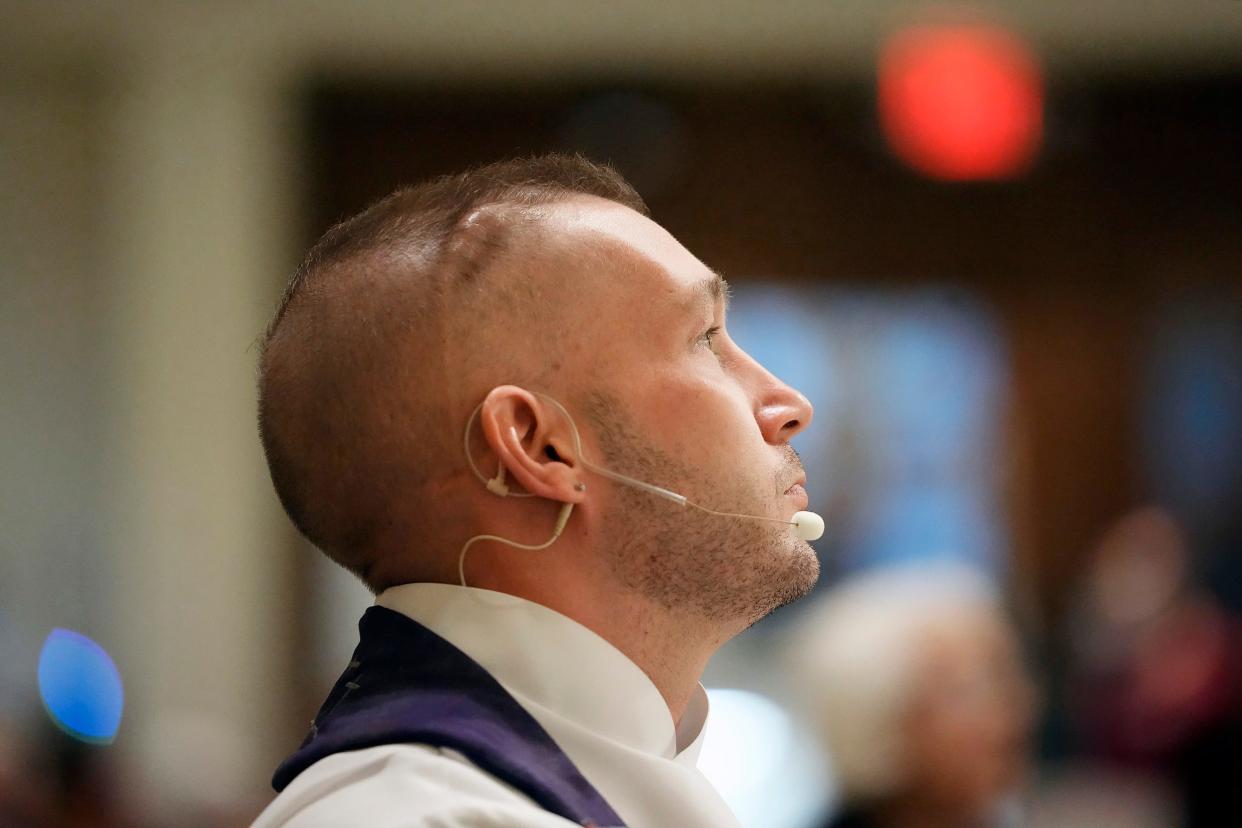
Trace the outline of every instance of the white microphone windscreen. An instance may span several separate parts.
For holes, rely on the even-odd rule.
[[[825,521],[819,514],[809,511],[799,511],[793,515],[792,520],[797,534],[802,540],[811,541],[818,540],[825,532]]]

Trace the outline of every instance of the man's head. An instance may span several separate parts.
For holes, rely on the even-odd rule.
[[[648,217],[641,199],[615,172],[574,157],[552,156],[493,165],[396,193],[325,234],[296,274],[264,341],[260,379],[260,429],[277,491],[296,525],[314,543],[376,589],[409,580],[445,580],[463,540],[482,531],[542,541],[563,501],[581,504],[564,538],[540,560],[582,569],[662,604],[753,618],[809,589],[818,570],[812,551],[787,529],[689,513],[593,477],[577,460],[568,423],[533,390],[561,400],[577,419],[587,459],[676,490],[716,509],[786,517],[805,506],[800,467],[787,441],[810,421],[810,405],[742,352],[724,333],[725,283]],[[515,487],[537,497],[499,502],[469,474],[462,442],[466,419],[482,400],[479,423],[469,443],[480,466],[493,470],[503,462]],[[530,563],[483,550],[471,563],[471,581],[501,587],[530,581]]]

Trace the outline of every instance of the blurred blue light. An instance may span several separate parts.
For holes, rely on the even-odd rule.
[[[927,292],[895,302],[887,314],[867,333],[868,367],[862,381],[874,411],[867,421],[870,429],[884,432],[876,437],[877,447],[888,461],[943,469],[961,464],[993,439],[1004,381],[999,337],[983,309],[967,301]]]
[[[38,665],[38,680],[41,697],[48,714],[56,725],[73,737],[90,743],[108,743],[114,739],[120,724],[123,706],[123,688],[119,673],[112,659],[100,645],[78,632],[57,628],[52,631],[44,642]]]
[[[990,508],[988,490],[954,481],[940,481],[933,485],[897,485],[877,491],[864,506],[859,517],[858,537],[853,540],[849,565],[879,566],[898,565],[920,561],[951,561],[960,562],[993,574],[1003,565],[997,553],[1005,547],[995,507]]]

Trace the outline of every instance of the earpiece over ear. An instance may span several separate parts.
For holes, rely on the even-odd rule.
[[[464,439],[465,458],[474,476],[484,483],[488,491],[500,497],[512,496],[517,497],[532,497],[529,493],[512,491],[506,481],[507,475],[507,470],[503,462],[498,462],[497,474],[493,478],[487,479],[475,463],[470,450],[470,439],[471,431],[482,407],[482,403],[473,410],[467,423]]]
[[[496,476],[486,481],[486,486],[487,490],[500,497],[505,497],[510,493],[509,488],[505,480],[507,472],[505,467],[502,463],[498,465],[498,470]]]

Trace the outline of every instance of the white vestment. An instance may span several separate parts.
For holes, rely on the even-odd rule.
[[[375,603],[406,615],[457,647],[496,679],[546,731],[629,828],[733,828],[739,825],[720,795],[695,766],[708,713],[707,696],[700,684],[677,728],[661,694],[644,672],[612,645],[582,625],[542,605],[492,591],[437,584],[406,584],[386,590]],[[517,790],[485,773],[456,751],[413,744],[395,744],[329,755],[299,774],[259,817],[254,828],[339,828],[346,825],[379,828],[445,828],[452,826],[511,826],[515,828],[566,828],[574,823],[545,811]]]

